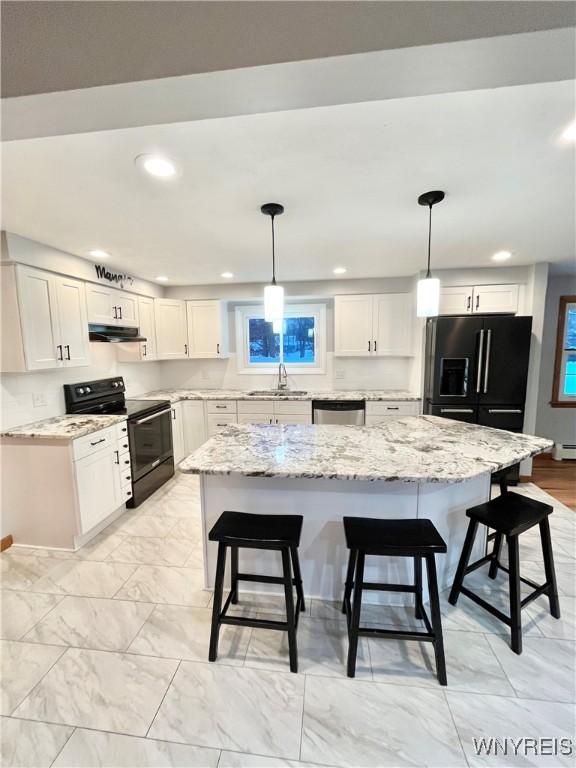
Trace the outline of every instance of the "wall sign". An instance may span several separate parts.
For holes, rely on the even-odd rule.
[[[103,280],[118,285],[123,289],[125,283],[130,286],[134,283],[134,278],[126,274],[113,272],[101,265],[95,265],[96,274],[98,279]]]

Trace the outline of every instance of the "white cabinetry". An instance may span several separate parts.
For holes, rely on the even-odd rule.
[[[84,286],[83,282],[26,266],[19,265],[2,267],[2,302],[3,370],[14,372],[89,365],[89,341]]]
[[[414,313],[412,294],[379,294],[377,295],[343,295],[335,297],[335,356],[386,357],[384,356],[409,356],[413,354],[412,322]]]
[[[380,401],[366,401],[366,425],[373,425],[388,422],[392,420],[412,415],[418,415],[420,412],[420,401],[411,402],[399,401],[388,401],[384,402]]]
[[[184,301],[172,299],[155,299],[156,342],[157,346],[157,356],[159,360],[188,358],[188,348],[186,314],[186,305]]]
[[[267,424],[308,424],[312,423],[311,401],[282,401],[250,400],[250,401],[237,401],[238,417],[238,423]]]
[[[188,339],[188,356],[192,358],[219,358],[228,356],[228,331],[227,306],[225,302],[218,300],[197,300],[186,302]]]
[[[133,327],[138,326],[138,296],[122,291],[91,283],[87,283],[87,289],[88,319],[90,323],[96,324],[118,326]]]
[[[155,313],[155,301],[151,298],[138,296],[139,333],[147,340],[143,342],[130,342],[117,344],[117,352],[118,360],[122,362],[144,362],[157,360],[156,332]]]
[[[181,461],[182,461],[186,454],[184,431],[182,402],[178,402],[173,404],[171,408],[172,412],[172,434],[174,458],[174,462],[176,465]]]
[[[499,313],[516,313],[518,309],[519,288],[518,284],[500,285],[452,286],[441,286],[439,315],[453,315]]]
[[[185,455],[188,455],[198,448],[207,438],[204,401],[181,401],[183,424]]]

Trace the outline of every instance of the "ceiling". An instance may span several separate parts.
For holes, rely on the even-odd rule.
[[[90,248],[102,248],[113,254],[110,264],[145,279],[168,274],[171,284],[221,283],[220,272],[230,269],[241,283],[270,279],[270,222],[259,213],[261,203],[278,200],[287,210],[277,223],[277,273],[279,280],[331,279],[334,266],[347,266],[347,278],[410,275],[425,267],[428,213],[415,202],[421,191],[445,189],[447,199],[433,210],[433,268],[458,268],[494,265],[489,256],[501,248],[514,252],[509,266],[545,261],[567,263],[574,259],[575,147],[561,142],[560,131],[574,119],[574,81],[559,82],[401,99],[10,142],[3,148],[4,228],[84,257]],[[176,159],[182,176],[166,183],[143,176],[133,161],[138,154],[160,151]]]
[[[573,26],[576,22],[576,2],[473,1],[459,2],[281,2],[181,2],[161,1],[143,2],[33,1],[2,2],[2,95],[11,97],[276,63],[489,37]]]

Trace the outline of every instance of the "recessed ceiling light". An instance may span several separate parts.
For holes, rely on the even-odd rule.
[[[226,271],[220,274],[222,278],[230,279],[234,277],[234,275],[233,273],[229,271]]]
[[[345,274],[347,271],[348,270],[344,267],[337,267],[333,269],[333,273],[336,275],[338,275]]]
[[[503,250],[497,252],[492,256],[492,260],[498,262],[506,261],[506,260],[510,259],[512,255],[510,251]]]
[[[155,278],[157,281],[164,282],[168,281],[169,278],[166,276],[160,275],[162,276],[158,276]]]
[[[93,249],[88,252],[90,257],[97,259],[105,259],[110,257],[109,253],[103,250],[99,249]]]
[[[177,173],[177,168],[174,162],[166,156],[153,154],[143,154],[136,157],[135,162],[140,168],[150,175],[159,178],[169,178],[174,177]]]
[[[562,140],[576,142],[576,119],[570,125],[566,127],[562,134]]]

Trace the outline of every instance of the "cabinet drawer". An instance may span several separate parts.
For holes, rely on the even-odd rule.
[[[311,417],[311,401],[279,401],[274,403],[274,413],[278,415],[303,415]]]
[[[236,413],[236,400],[223,400],[221,401],[207,401],[207,414]]]
[[[210,437],[218,433],[223,428],[231,424],[237,423],[237,419],[236,415],[225,414],[221,415],[216,414],[212,414],[207,416],[208,432],[209,437]]]
[[[238,414],[268,414],[272,415],[274,411],[274,402],[265,400],[255,400],[245,401],[241,400],[237,402]]]
[[[128,434],[128,429],[127,420],[117,424],[114,428],[116,432],[116,436],[119,441],[122,438],[127,438]]]
[[[115,427],[110,427],[84,436],[73,441],[73,449],[74,461],[90,455],[101,450],[112,446],[116,441]]]
[[[395,416],[417,415],[420,411],[420,406],[419,402],[394,402],[390,401],[386,402],[366,402],[366,415],[380,415]]]

